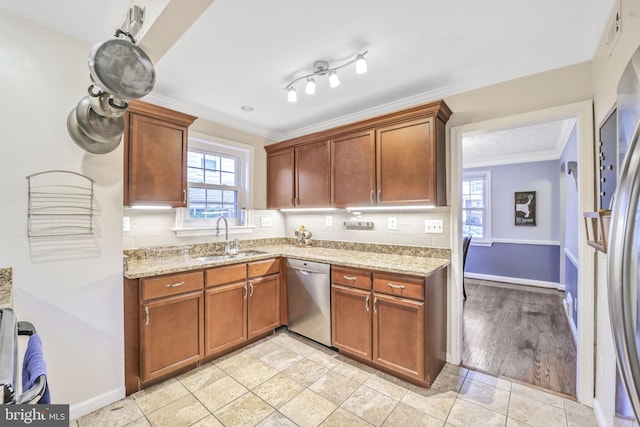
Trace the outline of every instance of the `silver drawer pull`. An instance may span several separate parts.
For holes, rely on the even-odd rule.
[[[343,275],[343,278],[346,280],[352,281],[356,281],[357,279],[357,277],[351,276]]]
[[[145,306],[144,308],[146,320],[145,323],[145,325],[149,325],[149,310],[148,306]]]
[[[405,289],[405,286],[403,285],[397,285],[392,283],[388,283],[388,286],[393,289]]]
[[[167,284],[166,287],[168,288],[172,288],[181,286],[185,284],[185,281],[180,281],[182,282],[179,282],[171,284]]]
[[[369,293],[366,297],[365,304],[366,311],[369,312],[370,308],[369,310],[370,295]]]

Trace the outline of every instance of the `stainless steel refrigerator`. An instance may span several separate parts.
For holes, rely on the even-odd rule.
[[[609,233],[608,264],[608,285],[609,307],[613,335],[620,374],[636,419],[640,419],[640,319],[637,314],[640,303],[640,147],[640,47],[633,55],[625,69],[618,85],[617,112],[618,156],[620,160],[619,178],[615,194]]]

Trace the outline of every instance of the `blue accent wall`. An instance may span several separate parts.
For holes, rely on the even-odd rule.
[[[556,245],[518,244],[505,243],[493,243],[493,246],[469,246],[465,267],[465,272],[542,281],[558,283],[560,278],[559,262],[560,254],[560,248]]]

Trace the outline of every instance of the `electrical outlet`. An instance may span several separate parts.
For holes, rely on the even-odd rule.
[[[270,217],[261,217],[260,219],[260,223],[261,227],[272,227],[272,218]]]
[[[329,215],[327,216],[326,217],[326,226],[331,227],[333,223],[332,218],[333,217]]]
[[[130,217],[124,216],[123,219],[123,232],[129,232],[130,230]]]
[[[388,220],[388,229],[391,230],[397,230],[397,217],[389,217]]]
[[[441,234],[444,232],[443,227],[443,220],[425,220],[425,233],[437,234]]]

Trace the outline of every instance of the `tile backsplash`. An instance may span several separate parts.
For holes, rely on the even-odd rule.
[[[450,208],[438,208],[427,212],[396,212],[374,213],[364,212],[360,215],[356,216],[346,211],[339,211],[324,213],[284,213],[274,210],[252,210],[251,215],[255,227],[250,233],[230,234],[230,239],[236,238],[243,240],[285,237],[294,238],[294,232],[302,225],[312,233],[312,239],[334,241],[444,248],[450,248]],[[164,245],[178,245],[222,242],[225,236],[215,236],[215,232],[209,235],[178,237],[173,231],[175,220],[175,214],[173,209],[169,211],[144,211],[126,210],[124,215],[130,217],[130,231],[123,232],[124,248],[128,249]],[[443,234],[429,234],[425,232],[425,220],[443,220]],[[352,220],[373,222],[373,229],[350,229],[344,226],[344,222]],[[388,226],[390,216],[396,218],[397,229],[390,230]],[[261,219],[269,217],[271,226],[261,227]],[[327,217],[331,217],[329,226]]]

